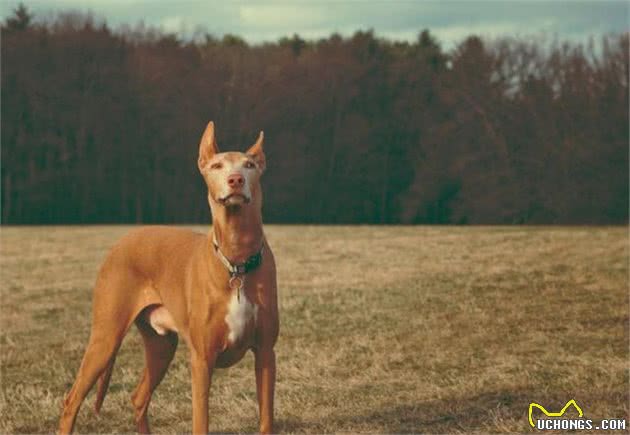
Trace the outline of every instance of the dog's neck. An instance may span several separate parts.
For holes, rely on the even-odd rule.
[[[251,256],[257,253],[261,248],[263,241],[262,218],[260,209],[253,204],[242,206],[232,207],[218,206],[212,207],[212,219],[213,223],[210,238],[214,237],[222,253],[233,263],[240,263],[244,262]]]

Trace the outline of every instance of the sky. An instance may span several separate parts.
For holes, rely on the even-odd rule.
[[[329,36],[333,31],[348,37],[357,30],[373,29],[376,35],[391,39],[414,41],[421,29],[429,29],[447,49],[471,34],[487,37],[512,36],[536,36],[585,41],[591,35],[596,36],[609,33],[629,31],[629,1],[603,0],[588,1],[566,0],[505,0],[501,1],[453,0],[432,1],[422,0],[288,1],[258,0],[244,1],[232,0],[24,0],[24,4],[39,18],[53,16],[62,11],[91,12],[95,18],[104,19],[114,29],[124,24],[135,26],[139,22],[188,37],[200,29],[218,37],[228,33],[239,35],[251,43],[259,43],[297,34],[306,39],[316,39]],[[0,0],[0,16],[4,21],[19,2],[10,0]]]

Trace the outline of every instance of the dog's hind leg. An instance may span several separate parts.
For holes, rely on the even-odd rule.
[[[141,380],[132,395],[132,403],[134,408],[135,420],[138,433],[149,433],[149,428],[147,412],[149,403],[153,392],[163,378],[172,360],[176,350],[178,342],[178,337],[176,333],[170,332],[165,335],[160,335],[153,329],[141,314],[136,320],[136,324],[143,338],[145,346],[145,366]]]
[[[94,405],[95,414],[99,414],[106,394],[107,392],[116,357],[116,353],[110,359],[104,371],[98,379],[96,399]]]
[[[74,384],[65,398],[59,425],[59,433],[65,434],[72,432],[78,412],[84,399],[99,377],[104,376],[102,388],[106,386],[116,353],[127,331],[135,316],[137,308],[135,304],[129,304],[129,292],[124,290],[139,286],[139,282],[134,283],[134,277],[127,274],[114,275],[110,274],[111,280],[100,274],[95,287],[92,318],[92,327],[89,341],[76,377]],[[104,391],[100,391],[97,401],[97,407],[104,396]]]
[[[99,376],[105,371],[110,361],[114,356],[122,340],[122,336],[110,335],[103,335],[93,331],[82,361],[74,384],[64,400],[63,410],[59,427],[59,433],[64,434],[72,432],[78,411],[85,397],[96,381]]]

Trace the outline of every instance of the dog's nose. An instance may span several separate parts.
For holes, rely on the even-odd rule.
[[[229,186],[233,188],[242,187],[244,184],[244,179],[242,175],[236,173],[234,174],[229,175],[227,181]]]

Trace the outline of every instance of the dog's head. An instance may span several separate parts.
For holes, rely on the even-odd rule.
[[[208,188],[208,200],[211,208],[219,206],[234,210],[251,205],[260,207],[261,199],[260,177],[265,169],[265,156],[263,150],[263,134],[262,130],[256,142],[246,153],[238,152],[219,152],[215,138],[213,122],[209,122],[201,139],[199,149],[198,166]]]

